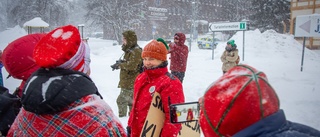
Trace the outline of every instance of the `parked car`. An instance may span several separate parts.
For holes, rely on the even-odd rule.
[[[216,47],[218,43],[219,39],[215,38],[214,39],[209,37],[205,37],[207,38],[199,38],[197,43],[199,48],[202,49],[209,49],[216,48]]]

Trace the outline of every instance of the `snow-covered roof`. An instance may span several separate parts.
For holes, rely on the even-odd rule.
[[[45,22],[39,17],[35,17],[35,18],[31,20],[24,23],[23,26],[24,27],[29,27],[27,26],[34,27],[49,27],[49,24]]]
[[[208,24],[208,21],[204,20],[196,20],[196,22],[198,22],[200,24],[204,25]]]

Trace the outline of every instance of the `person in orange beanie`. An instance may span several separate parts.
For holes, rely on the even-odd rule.
[[[268,81],[267,76],[262,72],[250,66],[241,64],[232,68],[210,86],[200,100],[200,126],[203,132],[206,137],[283,137],[311,137],[320,136],[320,132],[313,128],[301,124],[288,121],[285,116],[284,111],[280,107],[280,102],[276,93]]]
[[[155,40],[151,40],[144,48],[141,55],[143,59],[144,68],[144,72],[138,75],[135,81],[134,86],[133,104],[132,108],[128,122],[128,128],[127,126],[129,136],[134,137],[138,137],[142,131],[143,126],[145,121],[148,114],[149,107],[152,101],[153,93],[158,92],[162,99],[162,106],[164,110],[165,114],[165,119],[162,131],[160,137],[172,137],[177,136],[182,124],[174,124],[170,123],[169,105],[168,98],[170,98],[172,104],[180,103],[184,103],[184,95],[182,85],[178,78],[168,72],[167,52],[168,52],[164,44]]]
[[[109,106],[103,99],[94,83],[89,76],[90,70],[89,65],[90,61],[88,53],[89,47],[86,42],[81,41],[79,30],[74,26],[69,25],[59,27],[51,31],[42,38],[36,45],[33,51],[33,59],[40,68],[29,77],[23,89],[21,101],[23,107],[16,118],[9,131],[7,136],[69,136],[87,136],[126,137],[126,133],[122,125]]]

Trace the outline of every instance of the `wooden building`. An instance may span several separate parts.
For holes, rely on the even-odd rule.
[[[297,16],[301,15],[320,14],[320,0],[291,0],[291,10],[290,29],[290,34],[294,34],[295,26],[295,21]],[[308,38],[306,38],[306,42],[305,44],[307,48],[312,49],[320,49],[320,38],[312,37]],[[303,38],[301,37],[297,37],[296,40],[298,40],[302,45],[303,41]]]

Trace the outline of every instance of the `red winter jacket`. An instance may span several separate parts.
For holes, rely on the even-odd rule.
[[[128,126],[131,127],[131,137],[138,137],[140,134],[149,109],[150,105],[152,101],[152,93],[148,92],[150,88],[155,88],[154,92],[158,92],[161,96],[164,110],[165,114],[165,122],[162,131],[161,137],[172,137],[178,134],[182,124],[174,124],[170,123],[170,119],[168,99],[170,96],[171,104],[180,103],[184,103],[184,95],[181,82],[171,74],[168,71],[167,67],[162,67],[164,68],[159,68],[146,70],[137,77],[134,86],[134,97],[132,109],[130,115],[128,122]]]
[[[123,127],[118,119],[113,113],[111,109],[101,98],[96,95],[89,95],[74,103],[69,106],[69,109],[59,113],[50,115],[51,114],[36,115],[38,114],[26,111],[23,107],[21,110],[10,129],[8,133],[7,137],[13,137],[36,136],[42,136],[46,137],[48,136],[65,137],[69,136],[98,137],[127,137]]]
[[[10,129],[8,133],[8,137],[39,136],[48,137],[46,136],[63,137],[78,136],[89,137],[126,137],[126,133],[120,122],[106,102],[101,97],[95,85],[89,76],[81,72],[77,71],[60,68],[41,68],[33,73],[31,77],[26,82],[21,100],[23,107],[20,111]]]
[[[179,39],[179,42],[177,43],[173,43],[169,44],[170,50],[169,49],[171,63],[170,64],[170,70],[172,71],[181,72],[185,72],[186,70],[188,54],[188,48],[184,43],[186,39],[185,35],[182,33],[177,33],[174,35],[178,35]]]

